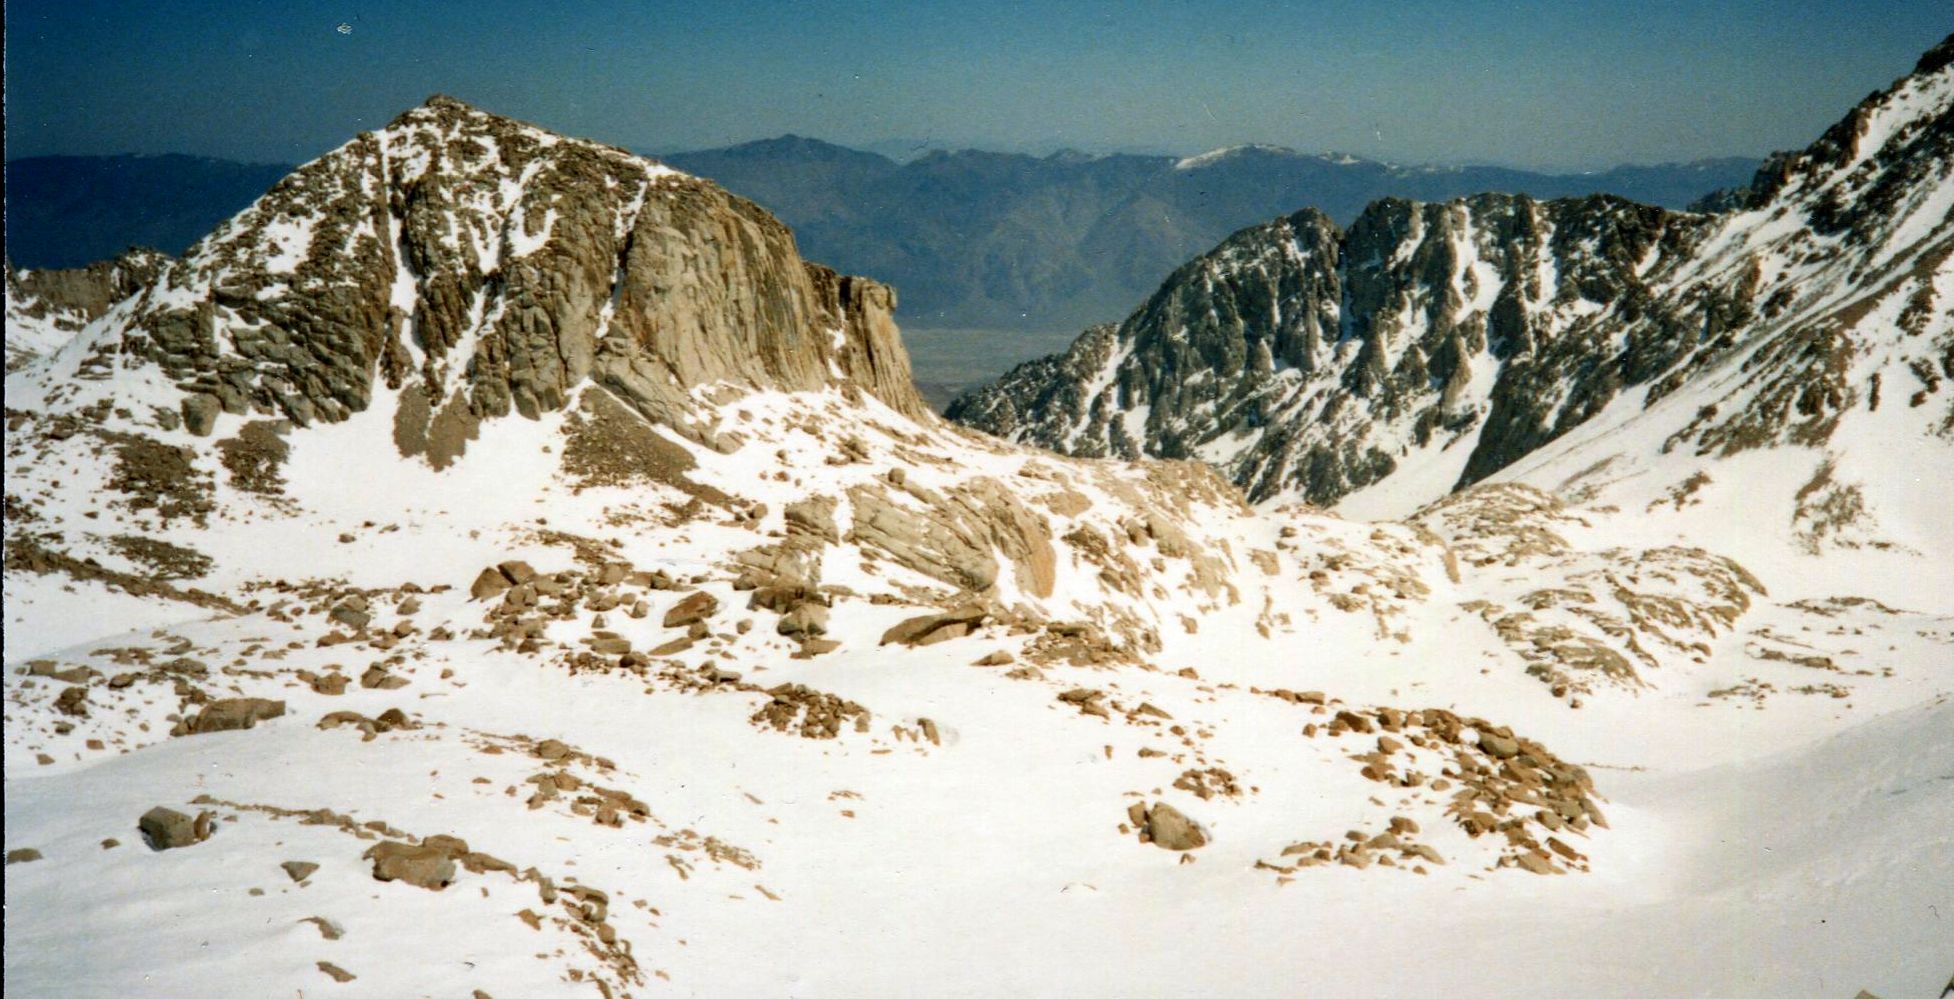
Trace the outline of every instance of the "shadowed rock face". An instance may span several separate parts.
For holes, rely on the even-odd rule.
[[[1241,232],[1179,270],[1125,323],[1090,330],[1063,356],[1032,362],[949,406],[949,418],[1011,439],[1085,456],[1196,458],[1214,464],[1257,500],[1288,496],[1327,505],[1416,463],[1428,481],[1465,485],[1482,480],[1587,421],[1632,388],[1650,406],[1708,368],[1745,351],[1742,399],[1704,415],[1670,445],[1728,452],[1769,444],[1822,442],[1845,409],[1878,401],[1848,374],[1882,328],[1867,318],[1879,300],[1898,295],[1925,316],[1954,238],[1944,199],[1954,162],[1954,72],[1945,42],[1922,60],[1916,73],[1864,102],[1809,149],[1775,158],[1727,215],[1674,212],[1602,196],[1552,201],[1491,194],[1431,205],[1392,199],[1372,203],[1346,231],[1310,209]],[[1937,370],[1952,346],[1921,342],[1907,346],[1909,370]]]
[[[419,396],[407,421],[464,422],[516,413],[531,417],[563,407],[580,382],[601,384],[647,418],[675,424],[699,402],[691,392],[724,383],[735,388],[864,392],[913,417],[925,414],[892,321],[893,291],[801,260],[789,230],[763,210],[712,185],[617,149],[562,137],[437,96],[388,125],[298,169],[247,210],[200,242],[139,297],[123,349],[155,361],[185,390],[189,408],[279,413],[301,423],[341,420],[371,404],[377,383]]]

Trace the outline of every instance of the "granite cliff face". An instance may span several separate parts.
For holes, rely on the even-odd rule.
[[[600,384],[650,420],[679,426],[698,403],[692,392],[725,383],[736,387],[865,391],[903,413],[922,414],[892,322],[893,291],[801,260],[789,230],[761,209],[710,184],[611,147],[561,137],[439,97],[292,173],[125,303],[93,339],[93,350],[152,362],[184,392],[183,415],[193,430],[207,429],[216,412],[275,414],[302,424],[337,421],[397,394],[405,437],[424,435],[428,421],[466,424],[515,412],[531,417],[562,407],[580,382]]]
[[[1196,458],[1215,464],[1258,500],[1287,495],[1326,505],[1395,474],[1411,472],[1431,498],[1487,477],[1581,424],[1625,394],[1648,406],[1742,347],[1748,358],[1745,403],[1705,414],[1684,436],[1701,447],[1727,450],[1767,443],[1821,441],[1846,408],[1877,402],[1878,372],[1847,373],[1873,342],[1895,340],[1892,316],[1864,324],[1875,304],[1897,294],[1911,303],[1890,372],[1932,395],[1953,361],[1946,333],[1912,339],[1945,304],[1933,289],[1954,235],[1947,211],[1954,198],[1954,80],[1943,44],[1923,58],[1917,72],[1864,102],[1809,149],[1774,158],[1729,215],[1675,212],[1602,197],[1551,201],[1492,194],[1431,205],[1390,199],[1372,204],[1346,231],[1309,209],[1239,233],[1178,271],[1125,323],[1088,332],[1062,357],[1033,362],[951,406],[951,419],[1070,454]]]

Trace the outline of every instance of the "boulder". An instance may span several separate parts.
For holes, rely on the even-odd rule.
[[[510,584],[519,585],[531,582],[536,579],[538,574],[527,562],[518,560],[509,560],[498,564],[497,568]]]
[[[375,664],[363,673],[360,682],[362,687],[368,689],[396,689],[407,686],[409,681],[404,678],[395,676],[389,673],[383,665]]]
[[[190,735],[226,731],[250,729],[259,721],[277,718],[285,714],[285,702],[256,698],[235,698],[213,701],[207,704],[193,717],[180,724],[181,734]]]
[[[71,686],[62,691],[56,698],[54,706],[60,713],[71,716],[84,717],[88,715],[87,699],[88,689],[84,686]]]
[[[363,854],[363,858],[371,860],[373,877],[381,881],[399,881],[429,890],[440,890],[455,881],[456,863],[449,853],[435,846],[410,844],[390,840],[377,843]]]
[[[139,818],[138,830],[152,849],[158,851],[190,846],[201,842],[210,836],[214,826],[210,812],[201,812],[194,817],[164,806],[156,806]]]
[[[786,636],[799,636],[818,637],[826,634],[829,621],[829,607],[816,602],[808,601],[799,604],[782,616],[776,629],[779,634]]]
[[[879,645],[898,644],[913,646],[924,646],[966,635],[988,617],[982,608],[968,607],[945,613],[919,616],[906,619],[889,628],[882,636]]]
[[[285,861],[280,866],[293,882],[302,882],[318,870],[319,864],[307,861]]]
[[[209,436],[213,431],[220,408],[219,401],[213,396],[201,393],[195,393],[184,396],[180,405],[184,426],[192,435],[200,437]]]
[[[5,864],[9,865],[32,862],[42,860],[43,856],[39,850],[34,848],[20,848],[6,851]]]
[[[1156,803],[1147,811],[1147,829],[1150,841],[1161,848],[1173,851],[1184,851],[1198,848],[1208,844],[1207,836],[1195,822],[1167,803]]]
[[[703,622],[707,618],[716,613],[719,607],[719,600],[710,594],[702,591],[696,591],[683,598],[668,611],[663,619],[663,626],[667,628],[684,627]]]
[[[1494,758],[1505,759],[1518,755],[1519,747],[1517,740],[1510,736],[1491,731],[1481,730],[1479,737],[1479,746]]]
[[[499,595],[510,588],[511,584],[506,576],[496,569],[484,569],[478,575],[470,587],[471,598],[477,600],[489,599]]]

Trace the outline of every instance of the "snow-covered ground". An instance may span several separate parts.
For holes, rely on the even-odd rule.
[[[698,447],[692,479],[770,507],[756,524],[718,512],[677,520],[669,486],[589,486],[560,468],[564,419],[493,421],[455,466],[439,473],[392,453],[385,408],[289,436],[284,507],[217,483],[213,527],[155,530],[214,559],[199,587],[243,602],[255,582],[320,583],[303,594],[253,590],[258,609],[232,614],[24,572],[7,574],[7,847],[43,853],[7,874],[6,984],[32,995],[597,993],[726,995],[1253,994],[1924,995],[1952,971],[1941,914],[1954,909],[1954,608],[1944,576],[1881,587],[1879,561],[1829,551],[1830,589],[1794,558],[1752,567],[1766,591],[1730,627],[1689,634],[1708,654],[1656,653],[1634,683],[1598,682],[1571,708],[1467,602],[1511,600],[1627,546],[1672,543],[1650,515],[1576,508],[1524,522],[1562,535],[1565,551],[1472,564],[1507,536],[1468,532],[1463,514],[1375,526],[1291,510],[1252,512],[1147,487],[1144,466],[1059,460],[826,395],[761,394],[724,406],[719,429],[746,439],[729,455]],[[823,579],[846,582],[827,627],[840,648],[808,659],[732,586],[728,555],[779,532],[787,503],[877,482],[893,466],[930,491],[984,476],[1022,483],[1031,502],[1060,478],[1090,506],[1044,505],[1054,539],[1151,510],[1198,548],[1120,536],[1146,581],[1133,595],[1110,588],[1086,550],[1061,541],[1052,596],[1014,596],[1034,617],[921,648],[877,643],[932,581],[855,541],[825,547]],[[1559,834],[1582,859],[1545,876],[1502,864],[1504,835],[1470,836],[1431,782],[1479,750],[1411,744],[1390,756],[1422,785],[1379,782],[1360,773],[1377,735],[1303,730],[1380,706],[1481,717],[1588,771],[1606,824]],[[586,570],[566,536],[598,539],[610,560],[677,578],[639,620],[611,610],[606,625],[642,650],[673,636],[660,618],[695,587],[720,599],[710,639],[647,670],[570,671],[563,660],[595,626],[588,609],[548,625],[553,648],[521,653],[476,633],[488,603],[467,596],[478,570],[517,557],[544,573]],[[522,870],[607,893],[606,926],[629,958],[575,929],[579,919],[517,875],[466,871],[439,893],[372,878],[356,824],[377,820],[411,837],[447,833]],[[116,505],[78,435],[8,475],[47,526],[81,539],[103,519],[149,523]],[[1078,667],[1039,653],[1044,621],[1092,620],[1116,634],[1117,609],[1158,630],[1159,650]],[[830,692],[871,712],[866,729],[813,740],[751,721],[783,682]],[[170,737],[181,684],[285,701],[287,713],[248,730]],[[1445,861],[1296,867],[1285,846],[1383,834],[1398,815]],[[643,819],[599,825],[565,793],[531,805],[535,775],[563,770],[647,805]],[[1134,841],[1129,804],[1167,801],[1202,825],[1211,843],[1183,854]],[[157,804],[220,816],[208,842],[152,853],[135,819]],[[28,675],[30,660],[139,676],[125,688],[90,682],[87,717],[58,712],[59,680]],[[374,614],[366,639],[319,648],[329,607],[361,588]],[[297,674],[361,676],[376,661],[408,684],[322,696]],[[376,735],[314,725],[333,710],[377,717],[394,707],[420,724]],[[1221,558],[1226,592],[1204,597],[1193,561]],[[1797,598],[1871,595],[1887,603],[1800,610]],[[1791,648],[1832,658],[1833,670],[1759,656]],[[354,831],[262,808],[347,815]],[[574,747],[568,765],[533,755],[544,738]],[[369,641],[403,618],[415,626],[390,650]],[[867,457],[831,465],[835,442],[853,436]],[[187,655],[205,675],[172,675],[156,664]],[[1100,715],[1058,695],[1103,690]],[[290,859],[321,865],[298,884],[277,866]],[[1325,707],[1268,694],[1323,691]],[[1002,649],[1014,664],[970,665]],[[358,976],[339,984],[317,962]]]

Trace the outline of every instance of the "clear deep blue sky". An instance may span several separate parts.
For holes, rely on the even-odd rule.
[[[904,141],[1037,152],[1059,147],[1190,152],[1249,141],[1342,151],[1405,162],[1486,162],[1565,169],[1765,152],[1804,145],[1860,98],[1911,68],[1915,57],[1954,29],[1950,0],[1522,0],[1235,0],[1231,2],[780,0],[608,3],[156,0],[7,0],[6,7],[6,154],[184,152],[260,161],[306,160],[439,91],[561,131],[646,150],[697,148],[793,132],[858,146]]]

